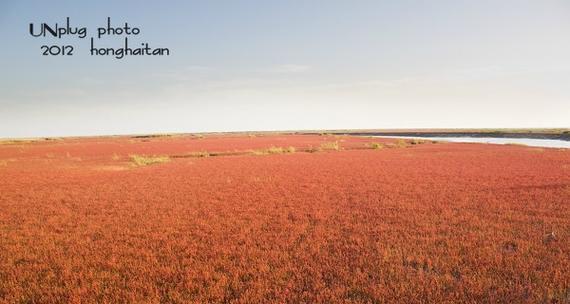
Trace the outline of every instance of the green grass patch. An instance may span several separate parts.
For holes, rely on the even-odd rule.
[[[264,149],[253,150],[252,153],[255,155],[259,155],[278,154],[287,154],[294,153],[296,152],[296,148],[291,146],[289,147],[275,147],[274,146]]]
[[[407,141],[403,139],[398,139],[395,144],[396,147],[403,148],[407,147],[408,145]]]
[[[146,166],[156,164],[169,162],[171,157],[167,156],[157,156],[135,155],[130,155],[131,161],[135,166]]]
[[[210,152],[206,151],[198,151],[196,152],[190,152],[188,155],[191,157],[196,157],[203,158],[212,156]]]
[[[427,142],[427,141],[420,139],[411,139],[410,141],[409,139],[409,143],[412,145],[414,145],[423,144]]]
[[[381,149],[385,148],[384,147],[384,145],[380,143],[374,142],[370,144],[370,146],[371,148],[376,150]]]
[[[325,142],[320,145],[320,148],[323,150],[333,150],[337,151],[340,150],[340,146],[338,141],[333,141],[335,142]]]

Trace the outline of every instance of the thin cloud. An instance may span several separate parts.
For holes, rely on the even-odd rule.
[[[271,71],[277,73],[300,73],[305,72],[311,69],[311,67],[307,65],[291,64],[284,64],[282,65],[278,65],[272,68]]]

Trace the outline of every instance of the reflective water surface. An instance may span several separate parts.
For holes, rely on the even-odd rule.
[[[551,139],[540,139],[518,138],[503,138],[481,137],[428,137],[394,136],[377,136],[375,137],[388,138],[394,138],[417,139],[431,140],[452,142],[469,143],[477,143],[500,144],[519,144],[529,146],[539,147],[562,148],[570,148],[570,141],[559,140]]]

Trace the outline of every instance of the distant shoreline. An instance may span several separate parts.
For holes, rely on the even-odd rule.
[[[290,130],[250,131],[245,130],[239,131],[186,132],[129,133],[119,134],[83,135],[51,136],[25,137],[0,137],[0,142],[13,141],[42,141],[59,140],[65,138],[96,138],[119,137],[145,138],[158,137],[183,136],[201,136],[220,135],[229,136],[252,135],[269,135],[282,134],[319,135],[329,134],[334,135],[373,136],[395,136],[418,137],[472,137],[481,138],[485,137],[496,138],[518,138],[559,140],[570,141],[570,129],[564,128],[538,129],[429,129],[332,129],[310,130]]]
[[[570,141],[570,134],[566,133],[535,133],[513,132],[346,132],[338,133],[334,132],[331,134],[338,134],[358,136],[395,136],[418,137],[460,137],[489,138],[516,138],[539,139],[561,140]]]

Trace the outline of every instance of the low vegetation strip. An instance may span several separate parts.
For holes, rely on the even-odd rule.
[[[251,153],[255,155],[259,155],[278,154],[283,154],[294,153],[296,152],[296,148],[291,146],[289,147],[270,147],[266,149],[262,149],[252,150]]]
[[[136,166],[146,166],[154,164],[164,163],[170,161],[170,157],[168,156],[155,156],[135,155],[131,155],[130,158],[132,163]]]
[[[383,144],[374,142],[375,143],[371,143],[370,146],[373,149],[381,149],[385,146]]]
[[[338,141],[334,141],[336,142],[326,142],[321,144],[320,147],[323,150],[333,150],[337,151],[340,150],[340,145]]]
[[[405,140],[401,139],[394,143],[383,144],[381,143],[367,143],[361,146],[356,146],[341,148],[339,141],[331,142],[325,142],[316,147],[301,147],[297,148],[292,146],[284,147],[280,147],[272,146],[267,148],[229,151],[203,151],[191,152],[184,154],[180,154],[170,155],[170,158],[199,158],[212,157],[235,156],[258,155],[289,154],[300,152],[303,153],[311,153],[331,151],[352,150],[363,150],[370,149],[377,150],[385,148],[405,148],[411,145],[416,145],[426,143],[428,141],[414,140]]]

